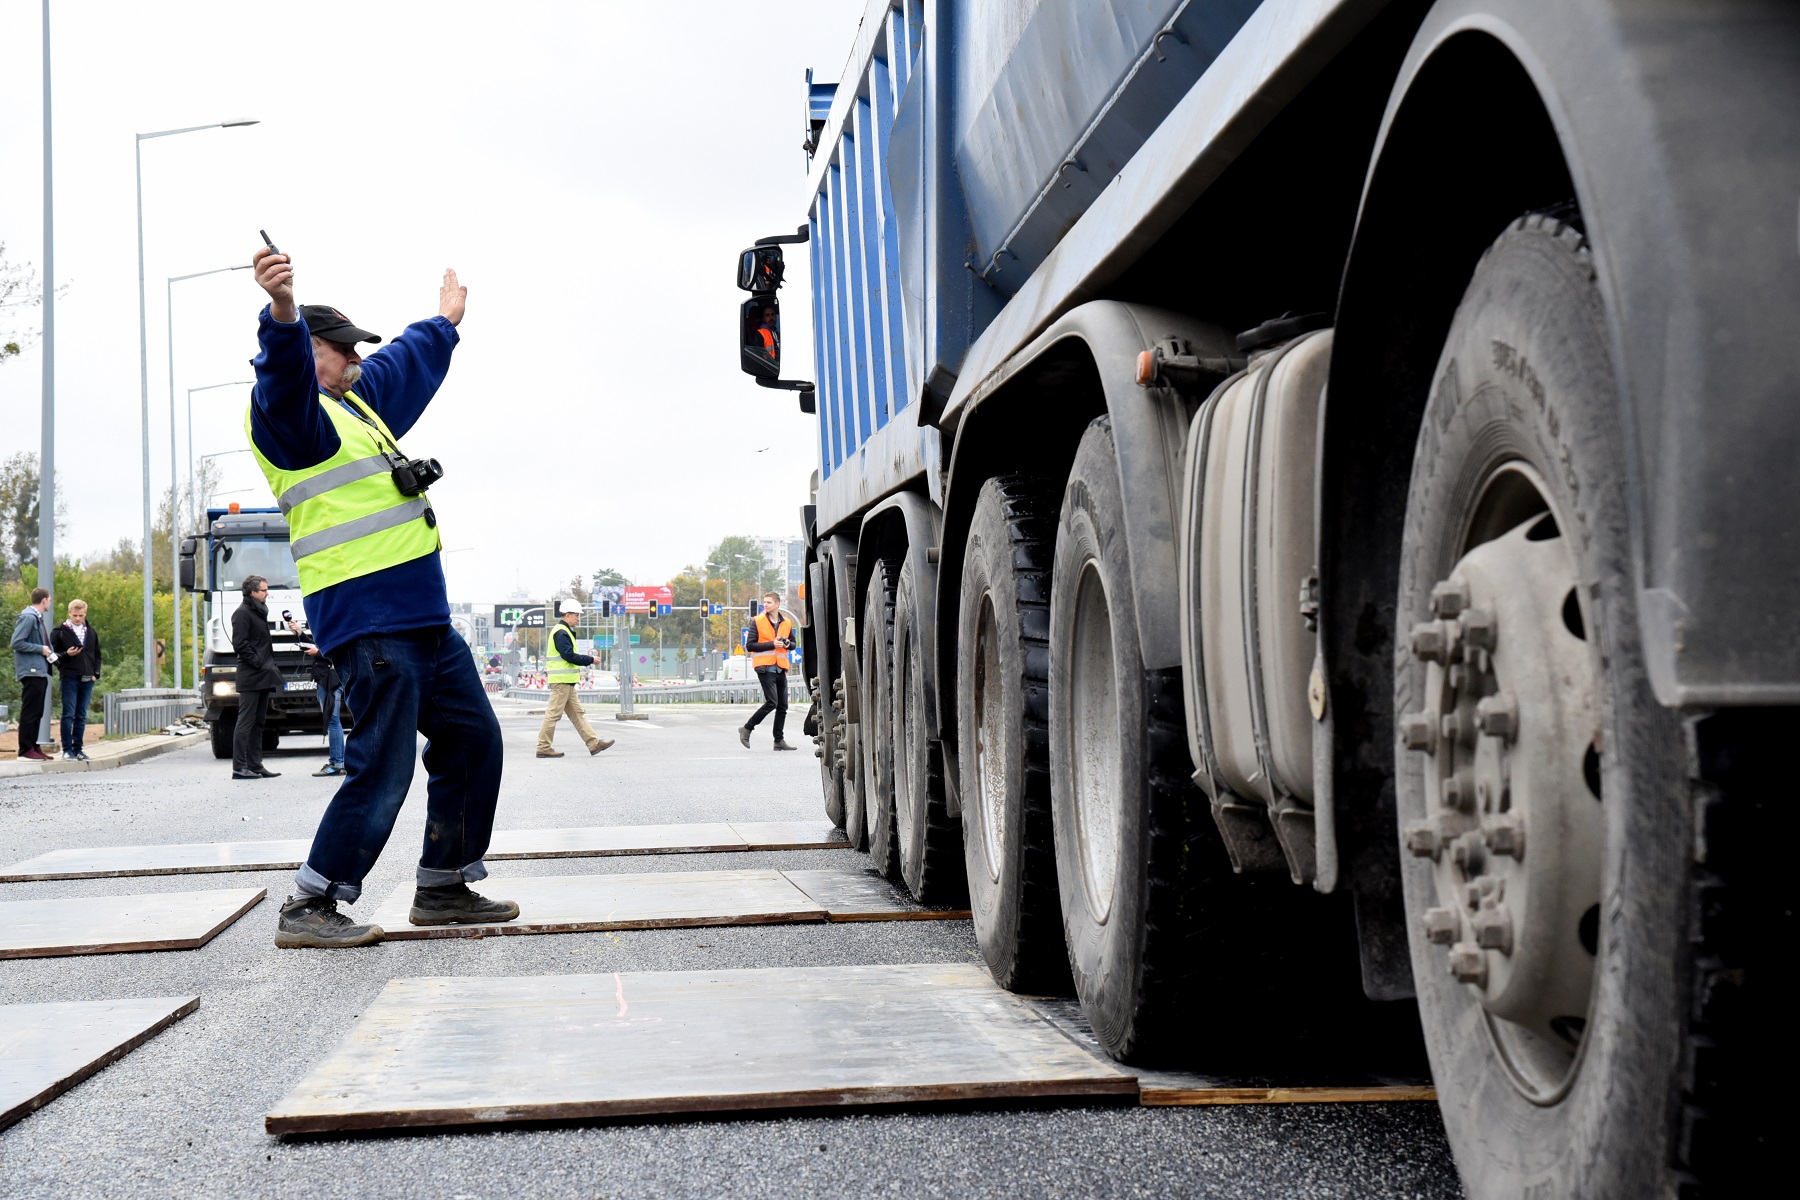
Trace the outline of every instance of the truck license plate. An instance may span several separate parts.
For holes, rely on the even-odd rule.
[[[303,692],[316,690],[316,682],[311,680],[295,680],[286,682],[284,690],[292,692]]]

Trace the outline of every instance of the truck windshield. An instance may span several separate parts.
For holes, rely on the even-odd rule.
[[[253,538],[226,540],[217,545],[213,572],[214,590],[227,591],[240,588],[244,579],[253,574],[263,576],[271,589],[290,589],[298,587],[297,568],[287,540]]]

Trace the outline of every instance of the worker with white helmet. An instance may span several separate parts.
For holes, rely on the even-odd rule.
[[[548,629],[544,649],[549,696],[543,723],[540,729],[536,753],[537,758],[559,758],[565,755],[553,747],[553,736],[559,720],[566,712],[592,756],[613,745],[613,740],[600,738],[594,731],[586,718],[577,694],[582,668],[594,664],[594,657],[577,653],[573,631],[582,610],[581,604],[575,599],[565,599],[558,605],[558,620]]]

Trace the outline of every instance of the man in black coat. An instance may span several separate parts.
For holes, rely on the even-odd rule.
[[[274,661],[266,601],[268,590],[266,578],[251,574],[242,584],[243,601],[232,615],[232,643],[236,658],[235,688],[239,704],[233,743],[233,779],[275,778],[280,774],[267,770],[262,761],[262,734],[271,694],[285,683]]]
[[[102,668],[101,636],[87,621],[88,606],[84,600],[74,599],[68,605],[68,619],[52,631],[50,645],[57,655],[56,663],[61,679],[62,709],[61,728],[65,759],[90,761],[84,750],[85,730],[90,699]]]

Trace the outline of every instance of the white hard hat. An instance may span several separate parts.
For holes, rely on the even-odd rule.
[[[562,600],[558,608],[559,615],[574,613],[578,614],[582,612],[582,606],[579,601],[571,598]]]

